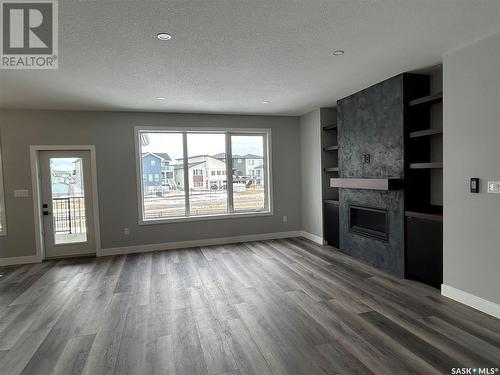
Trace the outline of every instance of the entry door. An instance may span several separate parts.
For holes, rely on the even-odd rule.
[[[96,254],[95,244],[94,221],[90,155],[90,151],[41,151],[39,155],[40,167],[40,187],[42,202],[41,208],[43,225],[45,252],[46,258],[91,254]]]

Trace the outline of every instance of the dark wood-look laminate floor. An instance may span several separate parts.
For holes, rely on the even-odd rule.
[[[500,363],[500,321],[440,296],[437,290],[412,281],[396,279],[327,247],[318,246],[304,239],[288,239],[101,258],[64,260],[1,269],[0,288],[0,374],[7,374],[244,374],[449,374],[452,367],[498,367]]]

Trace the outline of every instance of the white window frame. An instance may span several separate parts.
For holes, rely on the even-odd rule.
[[[0,236],[7,236],[7,224],[6,220],[5,203],[4,184],[3,179],[3,171],[2,150],[0,145],[0,212],[0,223],[2,224],[0,232]]]
[[[136,126],[134,130],[137,183],[138,213],[138,219],[139,225],[143,225],[166,224],[166,223],[239,218],[263,216],[274,216],[273,205],[272,155],[271,144],[272,146],[272,138],[271,129],[267,128],[228,128],[184,127],[164,127]],[[141,146],[140,137],[142,132],[175,133],[182,133],[184,154],[183,157],[184,162],[183,166],[184,170],[184,185],[189,187],[188,182],[188,166],[187,133],[225,134],[226,173],[227,179],[227,201],[228,213],[218,214],[190,216],[189,195],[189,188],[185,189],[185,205],[186,215],[181,217],[176,217],[146,220],[144,218],[144,186],[142,182],[143,166],[141,162]],[[250,135],[258,135],[263,136],[264,141],[263,150],[263,160],[267,160],[267,164],[264,163],[263,173],[266,182],[264,198],[264,209],[260,210],[238,211],[234,212],[232,181],[232,155],[231,136],[248,136]]]

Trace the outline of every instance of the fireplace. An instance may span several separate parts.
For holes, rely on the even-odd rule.
[[[388,221],[387,210],[376,208],[354,205],[349,205],[349,231],[363,236],[384,241],[388,241]]]

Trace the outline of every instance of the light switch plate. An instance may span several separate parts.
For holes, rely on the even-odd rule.
[[[14,190],[14,197],[17,198],[25,198],[29,197],[29,190],[23,189],[19,190]]]
[[[488,188],[487,192],[490,193],[500,193],[500,181],[488,181]]]

